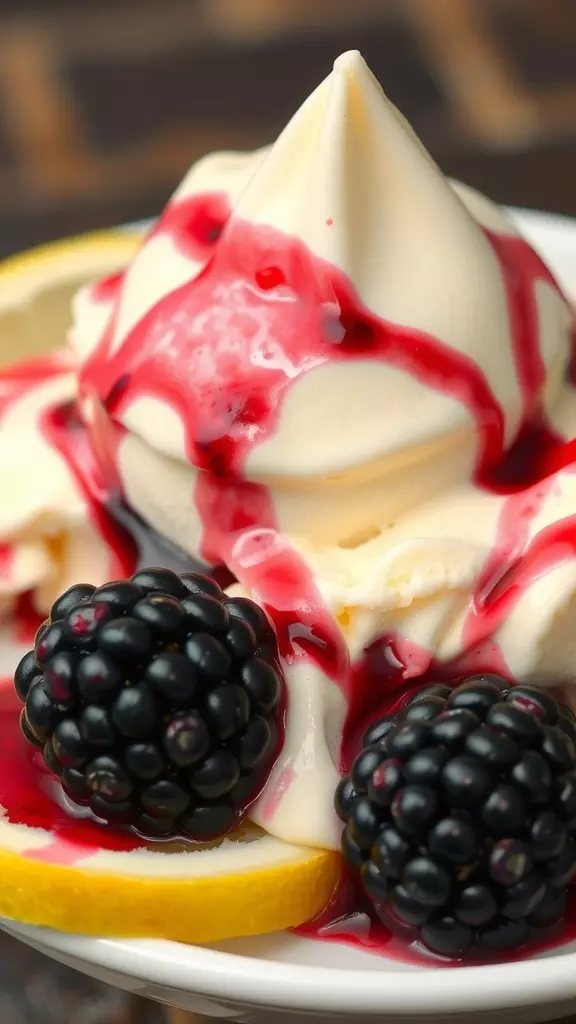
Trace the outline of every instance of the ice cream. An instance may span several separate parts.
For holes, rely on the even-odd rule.
[[[250,155],[216,154],[193,166],[126,272],[80,291],[69,341],[79,363],[77,406],[97,468],[99,498],[72,448],[66,448],[67,463],[88,493],[112,510],[122,504],[189,558],[228,567],[239,589],[265,606],[278,631],[289,692],[284,749],[251,817],[274,836],[298,844],[337,848],[340,836],[332,801],[342,762],[342,739],[387,689],[433,670],[450,675],[475,666],[550,685],[571,681],[576,607],[576,511],[572,464],[576,404],[570,378],[572,317],[569,306],[548,270],[497,207],[470,189],[446,180],[355,51],[342,56],[271,147]]]
[[[338,775],[341,728],[355,694],[349,689],[353,664],[381,637],[395,637],[411,674],[464,657],[483,664],[488,656],[521,678],[544,675],[556,683],[571,673],[570,639],[564,636],[575,584],[576,563],[565,559],[565,546],[550,545],[531,562],[526,549],[571,511],[570,453],[561,448],[576,415],[569,385],[564,383],[570,358],[570,310],[547,270],[494,205],[465,187],[447,183],[356,53],[345,54],[270,149],[247,157],[220,155],[192,169],[124,278],[103,332],[88,291],[79,299],[73,341],[84,362],[80,375],[83,413],[94,434],[107,433],[106,448],[115,447],[118,483],[126,501],[159,532],[196,558],[225,563],[243,586],[274,612],[301,619],[329,658],[293,640],[287,647],[290,711],[283,755],[254,817],[280,838],[331,846],[338,841],[330,798]],[[525,557],[521,593],[484,608],[483,596],[519,557]],[[518,467],[522,448],[540,450],[529,467]],[[105,405],[110,413],[103,424],[98,411]]]
[[[55,437],[63,418],[59,411],[73,404],[77,388],[77,361],[70,348],[64,349],[69,298],[81,283],[125,263],[135,253],[135,237],[129,232],[109,232],[51,245],[4,262],[0,276],[0,478],[3,498],[0,510],[0,614],[6,623],[6,614],[17,608],[19,621],[26,607],[26,633],[37,615],[45,616],[59,589],[77,579],[78,572],[101,581],[127,565],[123,557],[119,563],[112,548],[92,526],[86,494]],[[24,641],[21,628],[16,633]]]
[[[0,510],[0,611],[10,612],[18,600],[31,592],[34,608],[40,614],[47,614],[57,591],[75,582],[79,572],[87,578],[105,582],[111,570],[118,571],[122,563],[92,524],[83,491],[57,441],[62,416],[74,399],[76,389],[75,362],[66,351],[59,351],[32,364],[5,371],[0,378],[0,474],[4,498]],[[43,486],[38,485],[38,466],[43,472]]]

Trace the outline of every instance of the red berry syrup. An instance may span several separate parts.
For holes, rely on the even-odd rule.
[[[5,817],[11,824],[46,830],[49,835],[45,846],[24,850],[22,855],[30,859],[70,866],[79,864],[102,849],[123,852],[133,850],[146,845],[145,841],[132,834],[122,833],[87,818],[74,817],[65,810],[58,781],[45,766],[41,750],[35,750],[23,736],[19,723],[23,705],[17,697],[11,679],[0,682],[0,803]]]
[[[342,944],[375,955],[421,967],[450,967],[471,966],[524,960],[576,941],[576,887],[569,894],[566,917],[560,925],[541,930],[532,942],[511,952],[503,951],[489,955],[476,951],[467,958],[451,959],[432,953],[416,940],[410,931],[399,924],[397,932],[391,930],[379,920],[357,881],[345,871],[330,901],[318,917],[304,925],[293,930],[296,935],[306,939]]]

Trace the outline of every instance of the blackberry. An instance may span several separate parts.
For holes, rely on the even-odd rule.
[[[16,670],[14,678],[14,682],[17,695],[21,701],[25,701],[29,691],[35,682],[41,678],[36,663],[35,655],[34,651],[29,651],[21,660]]]
[[[512,686],[493,674],[468,678],[453,689],[441,684],[424,688],[409,698],[404,707],[374,723],[364,735],[362,749],[335,794],[335,809],[343,822],[342,853],[354,871],[359,872],[365,892],[379,918],[401,936],[417,940],[435,954],[460,959],[476,951],[514,950],[539,935],[537,930],[558,924],[564,916],[567,886],[576,874],[576,754],[574,716],[549,694],[528,686]]]
[[[98,588],[78,584],[55,601],[50,617],[37,634],[34,649],[24,656],[15,672],[15,689],[24,706],[20,724],[26,740],[42,750],[47,767],[58,777],[69,800],[89,807],[99,819],[154,837],[181,835],[199,841],[211,840],[234,829],[267,780],[277,746],[282,688],[275,635],[265,612],[248,599],[229,599],[212,579],[191,572],[179,576],[169,570],[151,568],[137,572],[130,580],[115,581]],[[544,822],[540,828],[542,849],[547,846],[549,826]]]
[[[67,617],[69,613],[75,610],[82,604],[90,601],[96,591],[96,587],[89,585],[79,584],[68,589],[52,606],[49,621],[54,622]]]
[[[238,597],[224,600],[230,617],[230,630],[234,631],[240,621],[244,627],[249,626],[256,639],[257,646],[254,653],[268,661],[272,660],[277,657],[277,642],[275,633],[267,616],[263,609],[247,598]],[[231,647],[235,646],[233,640]]]

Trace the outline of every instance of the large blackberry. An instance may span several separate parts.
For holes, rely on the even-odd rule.
[[[402,710],[375,723],[365,734],[362,748],[349,775],[340,782],[335,799],[336,811],[345,825],[341,844],[345,858],[360,875],[365,890],[381,920],[398,933],[419,941],[433,953],[461,958],[474,949],[487,952],[516,948],[528,942],[536,930],[558,924],[564,915],[567,885],[576,871],[576,721],[572,712],[547,693],[527,686],[511,686],[496,675],[473,676],[452,690],[449,686],[430,686],[411,696]]]
[[[22,659],[15,673],[16,693],[25,704],[21,727],[27,740],[43,748],[46,765],[59,776],[64,789],[74,802],[88,805],[102,820],[131,826],[151,837],[181,834],[200,841],[214,838],[233,829],[266,781],[277,746],[281,686],[274,632],[264,612],[250,600],[228,598],[212,579],[192,573],[179,576],[167,569],[148,569],[137,573],[128,581],[115,581],[99,588],[81,585],[70,589],[53,606],[49,620],[39,629],[33,650]]]

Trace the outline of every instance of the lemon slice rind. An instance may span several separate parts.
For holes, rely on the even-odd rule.
[[[72,282],[79,278],[89,279],[112,272],[126,265],[135,253],[142,240],[143,231],[136,229],[114,229],[89,233],[45,244],[7,258],[0,262],[0,309],[16,306],[32,297],[36,291],[45,285]]]
[[[74,866],[37,859],[31,849],[25,854],[0,847],[0,916],[57,930],[94,936],[161,938],[196,944],[281,930],[299,925],[316,916],[329,900],[340,875],[340,857],[335,853],[292,846],[265,833],[257,834],[247,843],[242,834],[230,837],[215,847],[192,852],[162,851],[157,847],[126,852],[99,851],[93,858]],[[23,828],[3,821],[3,830]]]

